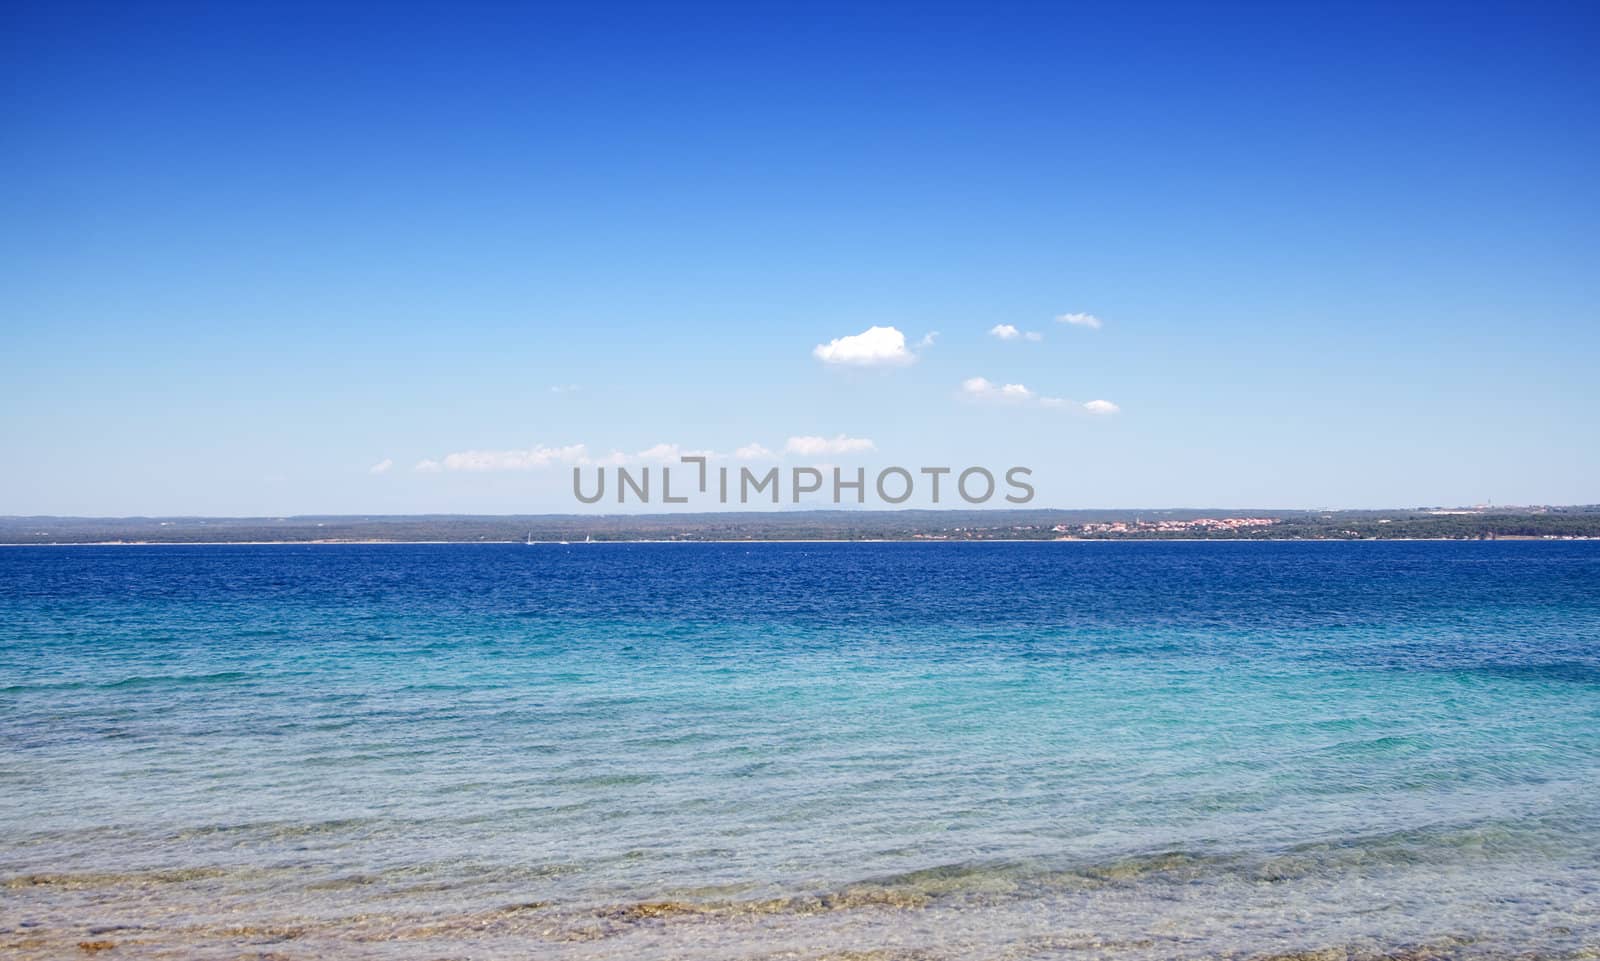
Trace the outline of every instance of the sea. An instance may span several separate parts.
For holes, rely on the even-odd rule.
[[[684,959],[1299,959],[1600,958],[1600,542],[1299,542],[230,545],[0,548],[0,955],[8,958]]]

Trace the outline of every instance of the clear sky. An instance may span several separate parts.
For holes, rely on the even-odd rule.
[[[278,514],[296,512],[516,512],[572,510],[570,465],[672,445],[761,462],[1032,467],[1038,507],[1386,506],[1600,502],[1600,4],[1574,3],[767,5],[86,4],[8,0],[0,5],[0,514]]]

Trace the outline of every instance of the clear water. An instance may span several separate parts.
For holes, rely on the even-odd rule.
[[[1327,952],[1329,957],[1600,957],[1600,543],[1295,543],[288,546],[0,549],[0,955],[24,958],[85,956],[78,944],[111,943],[120,958],[1183,958]]]

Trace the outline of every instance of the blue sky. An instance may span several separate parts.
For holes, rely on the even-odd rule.
[[[555,512],[574,509],[568,464],[671,445],[726,454],[759,444],[779,463],[1031,466],[1041,506],[1388,506],[1599,502],[1600,201],[1600,9],[1591,3],[676,7],[6,4],[0,14],[0,451],[0,513]],[[814,349],[876,326],[903,334],[910,363],[829,364]],[[871,450],[819,456],[789,439],[870,440]],[[1092,314],[1099,328],[1055,319]]]

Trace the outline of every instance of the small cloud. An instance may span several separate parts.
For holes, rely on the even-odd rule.
[[[1024,332],[1012,324],[997,324],[988,331],[990,335],[1002,340],[1011,340],[1024,339],[1031,342],[1039,342],[1044,338],[1040,332],[1028,331]]]
[[[982,376],[969,378],[961,383],[961,392],[969,398],[986,401],[1013,402],[1023,402],[1034,399],[1035,393],[1022,384],[997,384]]]
[[[388,472],[393,466],[394,462],[391,458],[386,458],[369,467],[369,473],[376,475]]]
[[[677,462],[682,456],[695,456],[713,459],[719,457],[715,452],[707,450],[686,450],[675,444],[661,443],[638,453],[635,457],[638,461],[651,462]]]
[[[686,449],[677,444],[661,443],[631,455],[615,450],[603,455],[591,455],[583,444],[554,447],[536,446],[523,450],[467,450],[417,462],[412,469],[421,473],[466,472],[470,473],[528,471],[564,465],[588,466],[622,466],[634,464],[676,465],[684,457],[702,457],[710,461],[731,457],[742,461],[774,460],[780,455],[756,441],[735,450],[731,455],[703,449]],[[839,434],[833,437],[801,436],[789,437],[783,448],[783,454],[810,457],[868,452],[877,449],[873,441]],[[393,461],[386,459],[370,469],[375,475],[393,468]]]
[[[1091,329],[1100,329],[1103,325],[1102,320],[1094,315],[1086,313],[1065,313],[1056,317],[1057,322],[1075,326],[1079,326]]]
[[[813,355],[822,362],[833,365],[856,366],[904,366],[914,362],[917,356],[907,349],[904,333],[891,326],[874,326],[859,334],[838,338],[814,348]]]
[[[427,459],[419,462],[413,469],[419,472],[462,471],[467,472],[512,471],[530,470],[548,467],[554,464],[585,464],[589,462],[584,444],[578,444],[557,448],[538,446],[524,450],[481,451],[472,450],[448,454],[439,460]]]
[[[1041,395],[1022,384],[998,384],[980,376],[967,379],[961,383],[960,395],[975,402],[1034,406],[1053,409],[1069,406],[1070,402],[1063,398]]]
[[[790,437],[785,444],[785,453],[806,456],[850,453],[874,450],[876,445],[871,440],[862,438],[853,438],[840,434],[833,438],[827,438],[819,436],[804,436]]]
[[[553,385],[549,388],[550,392],[559,394],[575,392],[580,389],[579,385],[573,384],[565,384],[563,385]]]
[[[1092,400],[1083,404],[1083,409],[1089,413],[1097,415],[1111,415],[1120,412],[1120,407],[1116,404],[1110,401],[1109,400]]]
[[[636,455],[639,460],[650,461],[665,461],[676,460],[680,455],[680,447],[675,444],[660,443],[640,452]]]
[[[918,350],[926,349],[932,347],[940,336],[940,332],[936,331],[932,331],[925,334],[919,341],[917,345]]]

